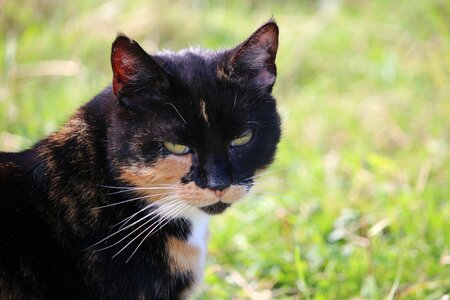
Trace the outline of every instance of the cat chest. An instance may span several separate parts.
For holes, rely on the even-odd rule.
[[[194,275],[194,277],[201,277],[201,271],[203,264],[205,253],[202,248],[196,246],[191,244],[187,241],[181,240],[175,237],[171,237],[167,240],[167,244],[170,272],[173,274],[180,274],[189,273]]]
[[[181,239],[174,237],[168,237],[166,245],[170,272],[174,275],[179,275],[192,277],[193,285],[188,288],[189,289],[188,293],[194,289],[202,280],[203,276],[203,272],[207,250],[208,232],[208,218],[201,215],[194,219],[190,219],[191,223],[191,232],[187,239]]]

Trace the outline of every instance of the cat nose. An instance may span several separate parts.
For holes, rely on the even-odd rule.
[[[224,196],[225,192],[225,190],[215,190],[214,192],[216,196],[216,197],[221,198]]]
[[[225,161],[215,160],[213,165],[209,165],[207,169],[206,178],[206,188],[216,191],[223,191],[231,185],[231,179],[230,177],[227,163]]]
[[[210,156],[205,159],[204,167],[200,175],[201,176],[196,177],[197,184],[200,186],[211,190],[220,192],[223,191],[230,186],[232,182],[230,172],[230,165],[228,161],[225,157],[221,157],[216,155],[217,156]]]
[[[227,176],[222,176],[219,178],[207,175],[207,182],[206,187],[211,190],[215,191],[217,196],[217,193],[221,193],[222,192],[231,185],[231,181],[229,177]]]

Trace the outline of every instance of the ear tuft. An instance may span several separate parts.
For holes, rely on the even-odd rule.
[[[246,75],[257,85],[271,89],[276,80],[276,66],[275,62],[278,46],[278,40],[279,30],[277,24],[272,20],[263,25],[252,34],[249,38],[234,49],[230,62],[232,71],[231,74],[239,76]]]

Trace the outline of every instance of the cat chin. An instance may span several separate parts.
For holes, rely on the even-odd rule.
[[[200,207],[200,209],[210,215],[215,215],[223,213],[227,208],[231,206],[231,204],[220,201],[215,203],[214,204],[202,207]]]

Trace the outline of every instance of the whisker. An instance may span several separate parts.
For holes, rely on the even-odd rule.
[[[126,186],[115,186],[101,185],[97,185],[97,186],[105,188],[115,189],[126,190],[126,191],[131,190],[137,190],[156,189],[170,189],[174,187],[174,184],[158,184],[160,185],[156,185],[144,187]]]
[[[108,207],[110,207],[118,205],[135,201],[145,199],[150,198],[154,196],[159,196],[164,195],[171,194],[171,192],[165,192],[167,193],[162,193],[150,195],[145,196],[137,197],[130,199],[106,205],[100,206],[91,209],[94,209],[92,210],[100,209]]]
[[[237,89],[234,97],[234,100],[232,108],[232,113],[234,111],[236,106],[237,98],[238,94],[237,96],[238,91]]]
[[[151,230],[151,229],[156,227],[163,222],[164,218],[163,218],[158,221],[158,222],[153,224],[148,228],[144,230],[140,233],[137,235],[130,241],[121,249],[113,256],[111,257],[114,258],[118,255],[125,249],[135,240],[140,236],[144,234],[147,230]],[[177,210],[180,210],[180,206],[177,206]]]
[[[267,191],[254,191],[255,195],[256,196],[263,195],[272,196],[281,197],[284,196],[280,193],[276,193]]]
[[[166,189],[167,190],[171,190],[175,188],[176,187],[164,186],[151,186],[147,187],[134,187],[123,189],[127,191],[142,190],[158,190],[162,189],[162,190]]]
[[[132,215],[124,220],[120,222],[115,225],[114,226],[118,225],[122,223],[124,223],[118,228],[120,229],[126,225],[134,216],[138,214],[143,210],[147,208],[152,208],[150,207],[156,206],[162,204],[162,205],[157,207],[161,208],[171,203],[170,202],[166,203],[164,203],[164,202],[177,199],[176,198],[173,194],[173,196],[169,196],[161,199],[152,203],[145,208]]]
[[[159,216],[159,215],[156,211],[156,210],[146,215],[137,221],[133,223],[113,234],[108,237],[107,238],[111,237],[120,231],[121,231],[125,230],[146,219],[150,217],[152,217],[140,225],[118,241],[112,244],[99,249],[96,249],[96,251],[102,251],[110,248],[120,243],[134,233]]]
[[[158,208],[136,221],[131,224],[127,225],[127,226],[122,228],[122,227],[118,230],[110,235],[97,242],[88,248],[91,248],[101,243],[123,231],[133,226],[149,217],[153,216],[153,215],[157,216],[158,214]],[[170,204],[177,204],[174,197],[174,199],[169,199],[169,201],[173,201],[170,203],[165,204],[168,206]],[[143,209],[147,209],[151,207],[151,205],[147,206]],[[104,248],[96,250],[98,251],[106,249],[107,248],[102,249]],[[153,218],[148,221],[155,219]],[[143,227],[142,226],[138,227],[139,228]],[[147,221],[145,224],[148,223]]]
[[[154,210],[149,212],[146,216],[153,215],[159,212],[158,210],[162,210],[174,203],[175,203],[176,198],[174,195],[174,197],[165,199],[166,202],[167,200],[167,203],[164,203],[160,206],[156,206],[158,207]],[[118,229],[120,230],[124,230],[134,225],[137,221],[125,227],[123,226],[125,226],[127,222],[126,222]],[[149,209],[159,203],[153,203],[145,207],[145,209]],[[140,211],[132,215],[133,216],[137,214],[143,210],[140,210]]]
[[[137,231],[153,220],[153,218],[151,218],[133,230],[125,236],[118,241],[117,241],[112,244],[95,250],[97,252],[105,250],[115,246],[116,245],[120,243],[131,235],[135,232]],[[138,222],[140,222],[153,215],[146,215],[146,216],[141,218]],[[154,215],[155,218],[158,215]]]
[[[178,110],[172,103],[168,102],[163,105],[168,105],[172,107],[177,113],[185,124],[189,127],[188,123],[186,121]]]
[[[125,230],[136,224],[144,220],[150,216],[152,215],[145,215],[145,216],[141,218],[132,224],[128,225],[127,227],[121,228],[117,231],[109,235],[101,240],[97,242],[88,248],[91,248],[111,238],[124,230]],[[101,251],[109,248],[115,245],[116,243],[112,244],[103,248],[97,249],[94,251]],[[146,224],[145,222],[144,225]],[[140,228],[139,226],[138,228]]]
[[[269,174],[286,170],[290,169],[290,167],[285,167],[287,168],[281,168],[273,170],[268,170],[257,174],[253,176],[249,177],[243,180],[248,180],[258,178],[262,176],[264,176],[268,174]]]
[[[279,207],[281,203],[281,205],[285,205],[283,201],[292,201],[290,202],[297,200],[293,197],[288,195],[284,195],[276,193],[266,192],[255,192],[255,197],[258,197],[258,200],[262,200],[267,203],[273,206],[275,203],[269,201],[266,197],[273,197],[278,201],[276,204],[277,207]]]
[[[177,207],[176,213],[174,213],[175,210],[171,212],[173,214],[170,216],[168,216],[164,219],[165,221],[162,225],[160,221],[153,229],[150,230],[137,246],[135,249],[126,261],[127,264],[128,262],[147,238],[153,233],[158,231],[166,225],[171,221],[175,219],[183,209],[187,207],[188,206],[183,203]]]
[[[146,206],[137,212],[127,217],[123,220],[109,227],[112,228],[113,228],[123,223],[125,223],[118,229],[120,229],[131,219],[135,216],[142,212],[143,211],[148,209],[152,207],[154,203],[150,203],[150,204]]]
[[[274,204],[266,199],[267,196],[271,197],[275,197],[276,200],[283,200],[282,196],[281,195],[277,195],[269,193],[261,192],[256,192],[254,196],[254,198],[257,198],[259,200],[263,199],[262,200],[268,203],[272,204]]]
[[[249,85],[246,90],[244,94],[241,98],[237,99],[237,91],[236,93],[235,100],[233,104],[233,108],[232,110],[233,112],[236,107],[236,106],[240,106],[243,102],[247,100],[247,95],[250,89]]]
[[[167,214],[163,214],[162,217],[165,218],[170,218],[175,219],[180,211],[178,209],[178,208],[189,209],[189,212],[191,212],[193,208],[193,207],[188,204],[193,204],[189,201],[178,201],[178,203],[179,205],[175,207],[172,211],[167,211]],[[177,210],[178,210],[178,212],[177,213],[173,213]],[[163,226],[159,227],[162,228],[162,227]]]
[[[106,195],[110,196],[111,195],[115,195],[123,193],[131,193],[135,191],[134,189],[125,189],[127,190],[122,190],[118,191],[105,194]],[[167,190],[167,188],[159,188],[159,190]],[[155,190],[158,190],[156,187]],[[168,191],[167,193],[169,193]]]

